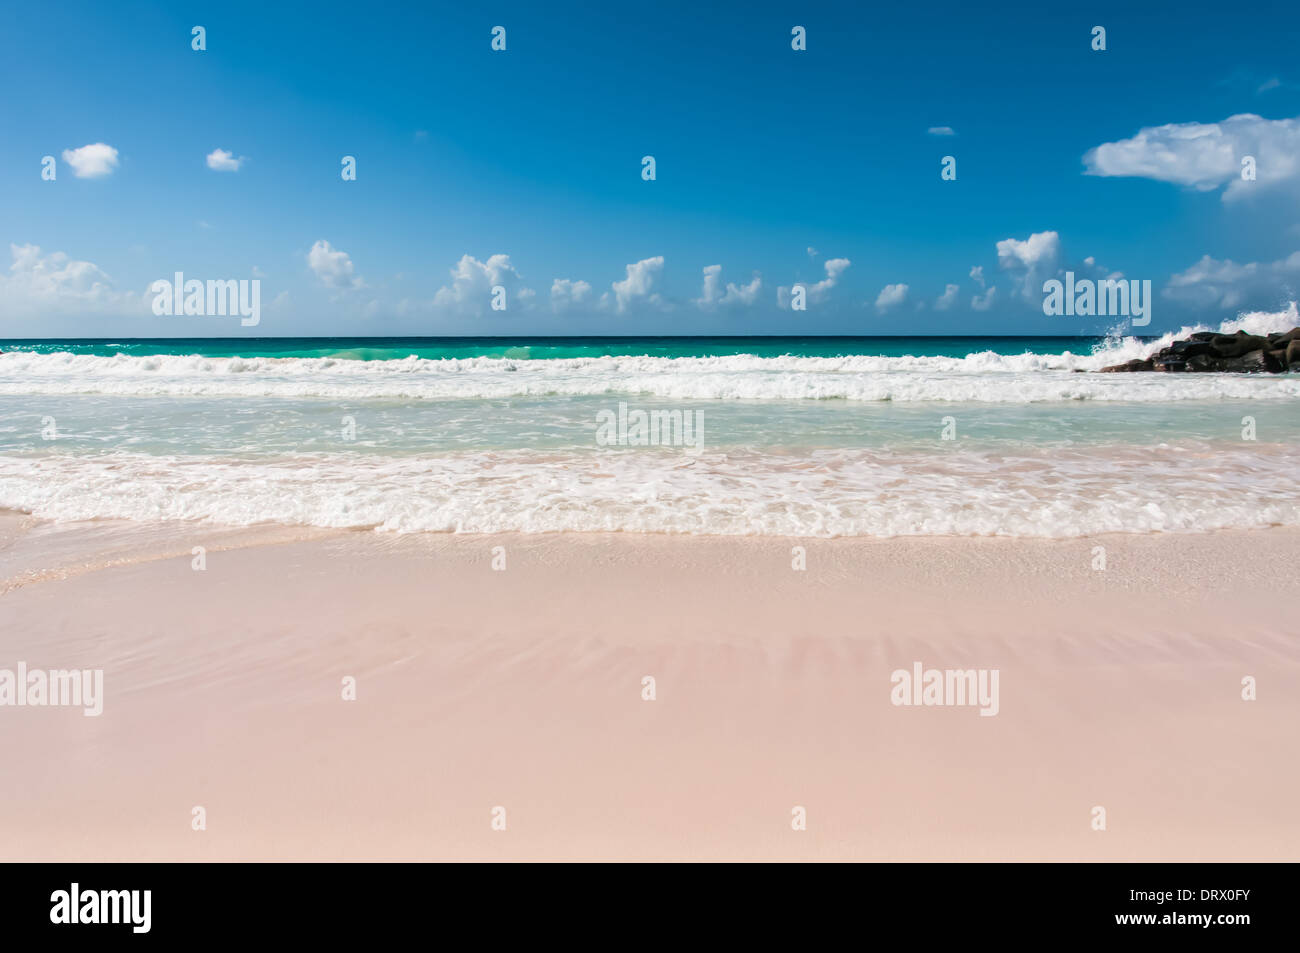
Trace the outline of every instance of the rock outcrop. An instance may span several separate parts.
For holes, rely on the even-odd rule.
[[[1147,358],[1101,368],[1102,372],[1133,372],[1137,371],[1271,373],[1300,372],[1300,326],[1287,332],[1259,336],[1240,331],[1234,334],[1199,332],[1184,340],[1178,340]]]

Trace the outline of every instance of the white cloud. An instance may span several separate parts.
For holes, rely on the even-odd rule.
[[[722,269],[720,263],[703,267],[703,283],[701,297],[695,300],[696,304],[703,308],[714,306],[720,301],[723,296],[720,277]]]
[[[708,265],[703,270],[703,283],[701,297],[694,302],[703,309],[710,309],[753,305],[761,288],[761,277],[756,271],[747,285],[738,285],[729,281],[723,288],[721,280],[722,265]]]
[[[246,157],[235,158],[231,152],[218,148],[206,156],[206,163],[209,169],[216,171],[238,171],[242,164],[246,161]]]
[[[987,311],[992,307],[996,297],[997,288],[995,286],[990,288],[982,295],[977,294],[973,296],[971,305],[973,310],[982,312]]]
[[[663,272],[664,256],[657,256],[626,265],[626,279],[612,283],[613,298],[612,304],[616,313],[624,313],[630,306],[642,300],[655,305],[662,305],[662,299],[653,289],[658,276]],[[612,303],[608,292],[602,298],[602,304],[607,307]]]
[[[851,260],[844,258],[835,258],[824,262],[826,278],[812,285],[805,285],[807,299],[808,303],[817,303],[826,299],[829,293],[837,284],[842,274],[851,264]],[[777,302],[779,307],[783,309],[789,309],[791,297],[791,287],[782,286],[777,288]]]
[[[91,262],[73,260],[61,251],[42,256],[40,247],[30,244],[20,246],[11,243],[10,249],[13,260],[6,283],[6,290],[22,289],[35,298],[69,297],[86,300],[101,298],[110,291],[112,283],[108,275]]]
[[[810,258],[816,258],[820,253],[816,248],[812,246],[808,246],[806,250]]]
[[[955,284],[947,284],[945,288],[945,292],[936,299],[934,306],[936,310],[943,311],[949,310],[956,302],[959,292],[959,286]]]
[[[891,308],[902,304],[905,300],[909,290],[909,285],[902,283],[885,285],[879,294],[875,302],[876,311],[882,313]]]
[[[354,266],[349,256],[343,251],[334,249],[328,241],[317,240],[307,255],[308,265],[326,287],[342,290],[358,289],[365,286],[362,277],[354,274]]]
[[[934,136],[955,136],[956,134],[954,130],[948,126],[937,126],[935,127],[930,127],[927,131],[928,134]]]
[[[107,176],[119,166],[118,149],[103,143],[94,143],[70,150],[63,150],[62,157],[65,163],[73,167],[75,177],[82,178],[95,178]]]
[[[1054,265],[1059,260],[1060,252],[1059,234],[1053,230],[1039,233],[1032,233],[1026,241],[1010,238],[999,241],[996,246],[1000,265],[1004,269],[1020,267],[1028,269],[1044,267]]]
[[[553,282],[550,292],[550,297],[553,311],[560,312],[581,307],[590,301],[592,294],[592,287],[588,282],[581,280],[560,279],[556,278]]]
[[[466,253],[450,271],[453,280],[451,285],[441,287],[435,295],[433,301],[435,308],[448,309],[464,314],[482,314],[490,308],[493,287],[499,285],[507,290],[507,308],[511,299],[527,302],[528,296],[522,296],[521,277],[511,264],[508,254],[494,254],[483,262]]]
[[[1033,233],[1025,240],[1010,238],[999,241],[996,245],[1000,268],[1012,273],[1013,288],[1025,299],[1032,302],[1041,302],[1043,280],[1058,273],[1061,254],[1059,234],[1053,230],[1039,233]]]
[[[1232,309],[1254,302],[1271,307],[1296,299],[1296,287],[1300,280],[1300,250],[1285,258],[1269,263],[1252,262],[1240,265],[1229,259],[1217,260],[1207,254],[1187,269],[1171,276],[1162,291],[1163,296],[1194,307]]]
[[[1259,94],[1281,87],[1282,83],[1278,77],[1273,77],[1263,83],[1257,88],[1256,93]]]
[[[43,255],[39,246],[10,244],[10,252],[13,260],[7,273],[0,272],[0,312],[7,317],[23,318],[74,317],[88,314],[142,314],[144,296],[114,290],[112,279],[100,268],[91,262],[72,259],[62,251]]]
[[[998,296],[995,287],[989,285],[981,265],[972,266],[968,276],[980,290],[972,299],[972,309],[986,312],[1003,299],[1028,303],[1036,309],[1042,306],[1044,281],[1062,276],[1066,267],[1060,234],[1054,230],[1032,233],[1025,239],[1008,238],[995,242],[999,269],[1007,275],[1011,288]],[[1112,272],[1097,263],[1095,257],[1091,256],[1069,266],[1077,275],[1098,278],[1110,277],[1118,279],[1123,275],[1119,272]],[[935,304],[936,310],[948,310],[956,301],[958,290],[956,285],[949,284]]]
[[[1142,128],[1134,137],[1096,146],[1084,155],[1087,175],[1142,177],[1208,191],[1226,185],[1225,201],[1248,194],[1251,189],[1285,183],[1300,188],[1300,118],[1269,120],[1253,114],[1238,114],[1216,123],[1189,122]],[[1241,179],[1242,160],[1246,155],[1255,157],[1257,179],[1253,182]]]
[[[826,261],[824,266],[827,278],[813,286],[812,290],[822,292],[828,291],[836,285],[842,273],[851,266],[851,260],[844,258],[837,258]]]

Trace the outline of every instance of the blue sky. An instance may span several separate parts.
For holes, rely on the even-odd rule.
[[[685,4],[314,4],[308,12],[266,4],[72,3],[50,6],[7,4],[0,14],[0,117],[0,336],[178,336],[350,334],[1096,333],[1120,321],[1043,315],[1041,281],[1063,271],[1153,281],[1152,332],[1229,317],[1246,308],[1277,310],[1300,291],[1300,8],[1295,4],[1017,4]],[[179,271],[194,279],[260,278],[263,314],[256,329],[229,318],[154,316],[148,286]],[[815,288],[805,312],[785,309],[779,288]],[[1239,157],[1256,152],[1257,180],[1240,181]],[[507,288],[507,310],[489,310],[491,285]],[[340,179],[342,156],[357,157],[357,181]],[[807,50],[791,50],[792,26],[807,27]],[[940,179],[942,156],[956,157],[957,179]],[[192,26],[206,27],[206,51],[191,50]],[[494,25],[506,27],[506,51],[489,48]],[[642,180],[641,156],[655,156],[657,179]],[[1106,51],[1091,49],[1093,26],[1106,27]],[[56,156],[56,180],[40,177],[45,155]],[[716,292],[706,292],[704,268],[717,265]]]

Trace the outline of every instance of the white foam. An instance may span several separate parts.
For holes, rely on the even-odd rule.
[[[750,355],[680,358],[629,356],[528,360],[489,358],[364,361],[329,358],[213,358],[194,355],[112,356],[12,352],[0,355],[0,395],[102,395],[135,396],[429,400],[595,395],[641,395],[690,400],[818,400],[1023,403],[1074,401],[1294,400],[1300,397],[1300,375],[1100,375],[1081,373],[1142,356],[1200,328],[1188,327],[1153,342],[1130,338],[1114,338],[1088,354],[998,354],[988,350],[959,357],[918,356],[762,357]],[[1264,333],[1300,323],[1294,303],[1286,312],[1245,314],[1221,325],[1219,330]]]
[[[1122,363],[1134,359],[1143,359],[1179,340],[1187,339],[1193,333],[1209,331],[1226,334],[1234,334],[1240,331],[1259,336],[1288,331],[1300,325],[1300,313],[1297,309],[1297,303],[1292,301],[1287,308],[1277,312],[1244,312],[1213,327],[1202,324],[1184,326],[1179,331],[1166,334],[1154,341],[1122,336],[1115,332],[1092,355],[1099,367]]]
[[[1071,537],[1108,532],[1184,532],[1300,524],[1300,444],[1268,442],[1290,432],[1288,406],[1261,418],[1260,440],[1205,443],[1193,434],[1225,434],[1221,419],[1212,427],[1185,427],[1169,421],[1170,414],[1204,415],[1200,406],[1154,415],[1150,406],[1108,407],[1072,430],[1063,411],[1047,410],[1067,436],[1104,423],[1112,434],[1134,431],[1137,444],[1053,441],[1052,445],[895,443],[796,451],[808,407],[737,408],[734,450],[711,446],[702,454],[646,448],[429,452],[426,428],[446,422],[446,446],[484,445],[459,440],[457,427],[481,418],[483,408],[471,403],[442,416],[384,407],[385,430],[375,420],[369,444],[318,452],[309,422],[294,430],[301,407],[282,405],[291,423],[270,447],[263,431],[226,412],[225,398],[385,399],[399,401],[631,394],[694,400],[817,400],[1022,403],[1065,401],[1124,401],[1144,405],[1202,400],[1293,401],[1300,397],[1300,375],[1077,374],[1144,354],[1197,329],[1188,328],[1155,342],[1116,337],[1089,354],[971,354],[960,357],[606,357],[539,360],[473,359],[361,361],[324,358],[209,358],[192,355],[100,357],[16,352],[0,355],[0,394],[39,398],[13,402],[23,423],[6,425],[12,451],[0,457],[0,506],[52,519],[202,520],[235,525],[274,523],[411,532],[599,531],[796,536],[993,535]],[[124,400],[122,422],[87,431],[75,406],[59,416],[64,440],[44,445],[31,436],[49,395],[170,396],[146,412]],[[532,440],[567,414],[592,422],[586,401],[534,425],[527,410],[494,422],[494,434],[523,432]],[[1287,312],[1243,315],[1219,328],[1264,333],[1300,324],[1294,305]],[[217,419],[216,430],[190,446],[176,442],[174,433]],[[280,415],[249,409],[263,427],[282,427]],[[96,421],[115,420],[116,402],[92,408]],[[137,452],[148,445],[204,452],[171,455]],[[1148,445],[1156,426],[1178,443]],[[244,447],[245,453],[210,454],[212,448]],[[1042,432],[1018,429],[1014,439],[1034,439]],[[1236,429],[1237,410],[1219,414]]]
[[[266,460],[208,456],[164,457],[120,451],[91,455],[0,456],[0,506],[51,519],[203,520],[235,525],[263,523],[380,529],[393,532],[616,531],[725,535],[854,536],[924,535],[1073,537],[1108,532],[1189,532],[1300,524],[1300,446],[1262,443],[1245,447],[1234,444],[1025,450],[1020,452],[823,450],[793,454],[753,450],[697,454],[664,450],[612,450],[542,454],[524,451],[460,453],[420,458],[364,457],[343,453],[302,455]]]

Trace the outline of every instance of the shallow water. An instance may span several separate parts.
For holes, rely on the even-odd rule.
[[[1133,339],[652,339],[322,340],[6,343],[0,356],[0,506],[55,519],[207,520],[238,525],[264,522],[413,531],[630,531],[811,536],[988,535],[1069,537],[1103,532],[1202,531],[1300,523],[1300,375],[1088,374],[1162,343]],[[640,412],[664,412],[665,432],[644,447],[626,425]],[[1253,316],[1252,330],[1286,327],[1295,315]]]

